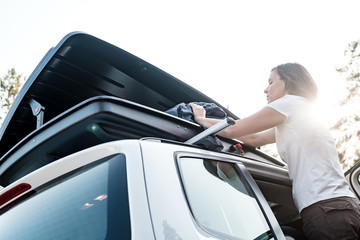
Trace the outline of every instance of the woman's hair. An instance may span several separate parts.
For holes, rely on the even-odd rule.
[[[272,71],[276,70],[281,80],[285,81],[285,90],[290,94],[294,95],[301,96],[311,101],[316,101],[317,97],[318,90],[316,84],[308,71],[301,65],[297,63],[285,63],[287,64],[282,64],[272,69]]]

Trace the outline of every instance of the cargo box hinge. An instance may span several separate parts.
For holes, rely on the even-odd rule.
[[[29,103],[32,110],[33,115],[37,118],[37,123],[36,128],[38,128],[42,126],[43,125],[43,121],[44,115],[45,107],[43,106],[35,100],[30,98]]]

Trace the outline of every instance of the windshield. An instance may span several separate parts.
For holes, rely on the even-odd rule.
[[[194,158],[180,158],[180,168],[183,182],[187,198],[193,215],[196,221],[203,229],[216,235],[221,236],[227,239],[271,239],[272,234],[268,224],[256,199],[245,179],[241,174],[235,164],[228,163],[217,161]]]
[[[68,176],[57,179],[51,183],[36,189],[36,194],[32,197],[15,206],[0,216],[1,240],[46,239],[82,239],[86,240],[97,239],[130,239],[130,221],[126,179],[125,156],[120,154],[104,159],[98,163],[91,165],[69,174]]]

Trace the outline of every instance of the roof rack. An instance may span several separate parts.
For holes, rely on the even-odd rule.
[[[190,139],[186,141],[185,142],[185,143],[190,144],[194,144],[210,135],[214,135],[218,133],[235,124],[235,120],[233,118],[229,117],[227,117],[211,127],[196,135]]]

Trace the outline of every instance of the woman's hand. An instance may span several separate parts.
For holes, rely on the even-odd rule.
[[[206,111],[203,107],[198,105],[194,103],[190,103],[188,104],[192,107],[193,113],[194,121],[200,125],[204,127],[208,128],[212,126],[220,121],[219,119],[207,118],[206,117]]]
[[[192,107],[193,113],[194,118],[195,122],[199,123],[201,126],[201,120],[205,118],[206,118],[206,111],[203,107],[193,103],[190,103],[188,104]]]

